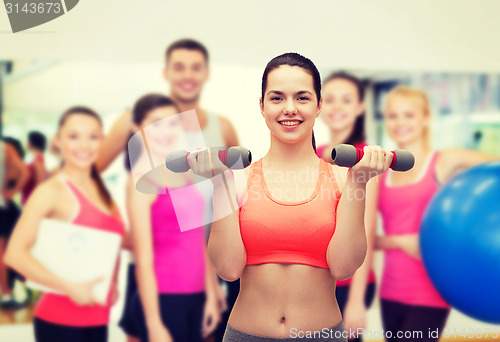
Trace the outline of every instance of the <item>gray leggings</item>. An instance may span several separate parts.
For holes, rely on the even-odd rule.
[[[226,327],[225,333],[222,342],[273,342],[277,341],[284,342],[291,342],[300,339],[310,342],[347,342],[347,334],[344,329],[343,320],[339,324],[329,329],[326,328],[318,331],[313,335],[313,331],[309,332],[310,334],[306,331],[302,331],[291,329],[290,334],[290,338],[275,338],[259,336],[245,333],[235,329],[228,325]]]

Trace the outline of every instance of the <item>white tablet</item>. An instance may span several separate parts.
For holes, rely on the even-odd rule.
[[[50,219],[43,219],[40,226],[35,244],[31,251],[32,255],[49,270],[58,276],[68,281],[75,282],[89,281],[101,277],[103,280],[95,285],[94,292],[96,299],[106,302],[114,272],[121,243],[121,236],[115,233],[107,232],[95,228],[76,225],[71,223]],[[47,292],[57,293],[59,292],[27,279],[27,286]]]

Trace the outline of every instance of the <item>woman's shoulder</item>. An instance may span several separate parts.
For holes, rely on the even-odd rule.
[[[332,181],[335,181],[340,191],[344,187],[346,180],[347,176],[348,168],[329,163],[322,160],[323,163],[325,163],[328,170],[332,178],[333,178]]]
[[[60,177],[56,175],[51,177],[37,186],[35,188],[28,200],[26,206],[31,206],[35,205],[37,207],[44,208],[48,208],[57,207],[58,203],[62,201],[66,201],[66,191],[65,186],[62,181]]]
[[[253,162],[247,167],[241,170],[233,170],[234,181],[236,194],[236,197],[239,202],[237,203],[242,203],[241,201],[246,194],[250,185],[250,181],[253,176],[255,172],[256,167],[260,166],[262,158]]]
[[[237,184],[247,184],[248,181],[256,166],[259,162],[259,160],[252,162],[250,165],[243,169],[237,170],[233,170],[234,179]]]
[[[457,161],[460,160],[461,157],[469,152],[469,150],[456,148],[447,148],[449,149],[436,150],[432,153],[436,154],[437,160],[442,163],[452,164]]]
[[[233,174],[240,174],[245,177],[245,180],[248,180],[255,171],[258,168],[262,166],[262,158],[259,159],[252,162],[252,163],[242,170],[233,170]]]
[[[435,171],[438,179],[441,183],[445,183],[455,174],[466,167],[467,160],[473,160],[477,157],[478,153],[477,151],[465,149],[455,148],[451,148],[447,149],[436,151]]]
[[[51,194],[52,196],[50,197],[55,197],[62,194],[65,190],[65,181],[63,176],[59,174],[55,174],[39,185],[35,188],[34,194],[37,192],[44,194]]]

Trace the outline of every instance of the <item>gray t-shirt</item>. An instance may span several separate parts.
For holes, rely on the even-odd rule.
[[[226,148],[221,129],[219,119],[215,114],[207,112],[207,124],[202,130],[202,135],[195,133],[188,138],[190,146],[190,150],[194,150],[199,146],[204,146]],[[212,201],[213,189],[213,185],[211,181],[199,176],[195,176],[197,189],[202,193],[206,204],[204,213],[205,231],[205,237],[207,240],[210,233],[211,224],[213,215],[213,205]]]

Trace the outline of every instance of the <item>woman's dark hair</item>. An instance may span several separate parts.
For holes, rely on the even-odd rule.
[[[84,106],[75,106],[66,110],[62,115],[59,121],[59,131],[63,125],[64,125],[68,118],[74,115],[86,115],[91,117],[95,119],[102,125],[102,121],[100,117],[96,112],[89,108]],[[91,167],[91,176],[98,186],[99,194],[104,201],[107,207],[111,210],[115,207],[113,200],[111,195],[107,189],[98,171],[95,162]]]
[[[21,143],[18,139],[11,137],[5,137],[0,140],[2,140],[7,144],[11,145],[14,149],[18,155],[21,160],[23,160],[24,159],[25,153]],[[8,189],[12,189],[16,186],[17,182],[17,180],[13,179],[9,179],[6,181],[5,188]]]
[[[25,153],[25,152],[20,141],[18,139],[11,137],[4,137],[2,140],[6,143],[11,145],[16,151],[18,155],[21,159],[24,159]]]
[[[28,141],[31,146],[41,151],[42,152],[44,152],[46,147],[46,138],[41,132],[35,131],[31,131],[28,135]]]
[[[365,97],[365,84],[358,78],[351,74],[344,72],[335,72],[326,78],[323,83],[323,87],[329,82],[338,79],[345,80],[352,83],[357,89],[358,97],[359,102],[363,102]],[[355,145],[363,142],[366,140],[365,131],[365,114],[364,112],[357,117],[355,122],[354,127],[350,135],[344,143],[346,144]]]
[[[151,111],[159,107],[172,106],[179,111],[177,104],[170,98],[164,95],[160,94],[147,94],[138,99],[135,104],[132,111],[132,122],[137,125],[141,125],[144,120]],[[132,166],[137,160],[131,160],[129,152],[128,145],[125,148],[125,168],[130,171]],[[129,139],[134,135],[131,133],[128,141],[132,141]]]
[[[262,101],[264,101],[265,93],[267,85],[268,74],[275,69],[283,65],[296,66],[301,68],[308,73],[313,77],[313,85],[317,98],[318,105],[321,97],[321,80],[319,71],[311,60],[297,53],[293,53],[285,53],[274,58],[268,63],[264,71],[262,78],[262,89],[261,91]],[[312,145],[315,152],[316,152],[316,144],[314,134],[314,130],[312,133]]]

